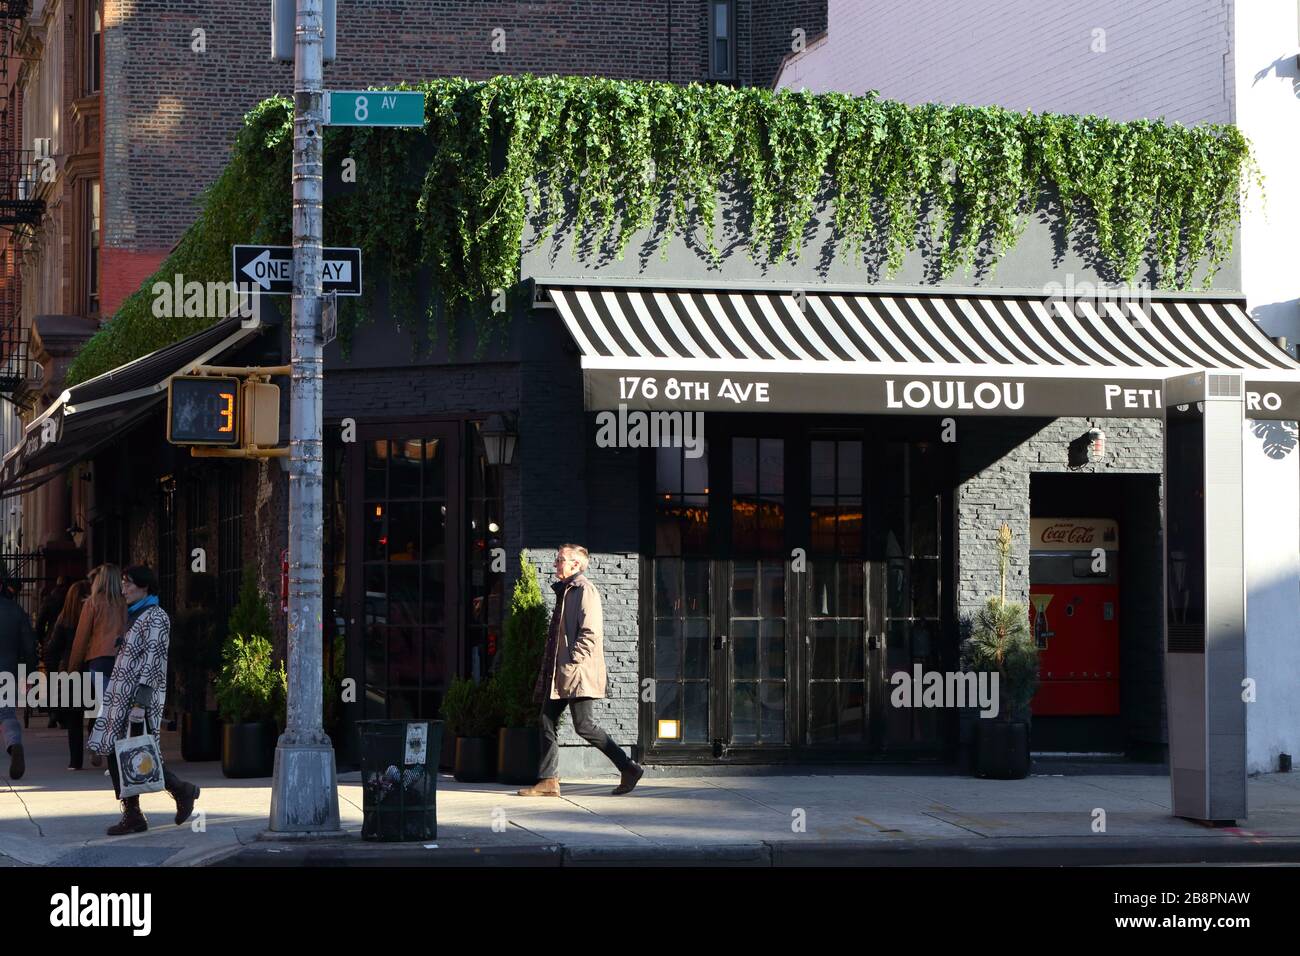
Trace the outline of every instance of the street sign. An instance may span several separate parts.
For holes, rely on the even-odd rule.
[[[324,94],[325,124],[332,125],[406,127],[423,127],[425,120],[425,93],[418,91],[329,91]]]
[[[265,294],[292,295],[293,287],[292,247],[277,246],[234,245],[232,249],[233,275],[236,283],[255,285],[255,291]],[[361,250],[357,248],[327,248],[322,249],[322,292],[347,296],[361,296]]]
[[[240,406],[241,383],[238,378],[206,376],[176,376],[169,380],[167,441],[173,444],[238,446],[240,442]]]

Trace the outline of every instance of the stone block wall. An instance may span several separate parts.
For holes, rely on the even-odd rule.
[[[1071,469],[1068,458],[1070,443],[1088,431],[1091,422],[1084,418],[1008,419],[968,420],[958,423],[956,508],[958,577],[957,612],[961,634],[967,633],[967,621],[999,587],[997,530],[1006,521],[1014,533],[1007,580],[1007,599],[1028,603],[1031,496],[1031,475],[1043,473],[1093,475],[1161,475],[1163,462],[1163,424],[1157,419],[1101,419],[1096,422],[1106,433],[1106,455],[1101,462]],[[1130,740],[1158,744],[1166,740],[1162,641],[1158,635],[1131,628],[1132,621],[1160,621],[1162,588],[1161,498],[1158,479],[1125,499],[1120,515],[1121,621],[1130,620],[1121,637],[1121,689],[1126,730]]]

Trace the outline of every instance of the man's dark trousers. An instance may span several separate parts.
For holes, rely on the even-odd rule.
[[[565,707],[569,705],[571,715],[577,734],[608,757],[621,773],[632,765],[632,761],[595,722],[593,716],[594,698],[546,699],[542,711],[542,759],[540,773],[542,779],[558,777],[558,762],[557,723]]]

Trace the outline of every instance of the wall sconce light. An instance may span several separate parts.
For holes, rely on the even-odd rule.
[[[1102,462],[1105,457],[1105,434],[1103,430],[1097,427],[1094,422],[1088,431],[1071,441],[1069,445],[1067,458],[1069,467],[1075,469]]]
[[[1088,442],[1087,451],[1089,463],[1098,463],[1105,459],[1105,432],[1094,425],[1087,433]]]
[[[513,463],[518,437],[517,429],[502,413],[493,413],[480,428],[480,435],[484,446],[486,462],[490,465],[508,465]]]

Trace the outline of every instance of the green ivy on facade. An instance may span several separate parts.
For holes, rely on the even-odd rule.
[[[945,276],[986,256],[993,262],[1016,242],[1028,216],[1046,195],[1058,208],[1068,232],[1087,216],[1098,251],[1118,276],[1132,282],[1149,254],[1158,267],[1158,285],[1182,289],[1200,268],[1207,284],[1230,252],[1246,185],[1260,180],[1245,137],[1234,127],[1015,112],[995,107],[908,105],[876,97],[523,74],[478,82],[455,78],[398,87],[427,93],[424,129],[328,128],[326,168],[355,160],[356,189],[327,203],[326,243],[361,246],[366,263],[385,263],[393,317],[435,336],[434,306],[417,316],[414,277],[427,268],[446,312],[484,302],[517,282],[522,235],[529,215],[539,215],[547,232],[571,216],[574,246],[610,243],[620,257],[632,234],[654,226],[658,235],[694,233],[710,258],[719,259],[714,226],[721,191],[732,185],[748,199],[747,233],[751,255],[771,261],[799,257],[805,232],[823,196],[831,202],[840,255],[877,249],[890,275],[929,228],[938,271]],[[231,244],[290,243],[292,102],[276,96],[247,113],[227,167],[203,196],[201,213],[170,256],[77,356],[66,378],[73,385],[200,330],[215,318],[160,318],[153,314],[154,283],[229,281]],[[342,314],[340,334],[345,341],[369,307],[370,291]]]

